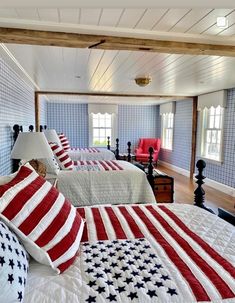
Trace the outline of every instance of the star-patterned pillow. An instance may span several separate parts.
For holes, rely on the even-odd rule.
[[[28,256],[26,251],[22,245],[19,241],[16,235],[8,228],[4,222],[0,221],[0,302],[8,303],[13,302],[23,302],[24,292],[27,277],[28,267]]]

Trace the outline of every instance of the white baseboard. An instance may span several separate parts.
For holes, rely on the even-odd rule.
[[[178,173],[188,177],[190,176],[190,171],[184,169],[174,165],[170,164],[170,163],[159,160],[158,163],[164,167],[168,168]]]
[[[235,188],[233,188],[229,186],[218,182],[208,178],[204,179],[205,185],[209,186],[224,193],[229,195],[233,197],[235,197]]]
[[[209,186],[224,193],[229,195],[233,197],[235,197],[235,188],[229,186],[218,182],[208,178],[204,179],[205,185]],[[176,172],[183,175],[188,177],[190,176],[190,172],[189,171],[176,166],[166,162],[162,161],[159,160],[159,164]],[[194,177],[195,179],[195,175],[194,173]]]

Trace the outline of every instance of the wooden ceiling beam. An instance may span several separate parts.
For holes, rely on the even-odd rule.
[[[141,51],[145,51],[163,53],[198,55],[228,56],[235,57],[235,46],[231,45],[224,45],[196,43],[147,39],[109,36],[82,34],[47,31],[10,28],[4,28],[0,27],[0,42],[3,43],[28,44],[33,45],[56,46],[62,47],[83,48],[93,48],[105,50],[118,50]]]
[[[137,94],[133,94],[115,93],[111,93],[91,92],[74,92],[56,91],[36,91],[35,93],[38,95],[58,95],[77,96],[85,96],[104,97],[118,97],[143,98],[147,98],[166,99],[170,98],[181,99],[192,98],[192,96],[186,96],[166,95],[160,95],[142,94],[143,95]]]

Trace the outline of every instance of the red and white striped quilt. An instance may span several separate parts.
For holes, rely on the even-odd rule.
[[[69,149],[72,151],[78,151],[82,152],[95,153],[99,153],[100,151],[99,149],[95,148],[85,148],[73,147]]]
[[[43,292],[47,295],[47,288],[50,293],[51,302],[62,302],[67,299],[74,303],[83,302],[94,302],[98,303],[111,302],[136,302],[140,303],[161,302],[189,303],[194,302],[235,302],[235,228],[216,216],[194,206],[177,204],[163,205],[130,205],[87,207],[78,209],[79,214],[86,219],[86,225],[84,230],[80,252],[74,267],[65,272],[62,279],[53,279],[53,286],[48,283],[43,288]],[[37,296],[42,300],[43,296],[40,292],[40,284],[44,278],[50,281],[50,273],[45,277],[41,278],[36,275],[37,288],[30,297],[35,303],[39,303]],[[65,282],[67,278],[69,281],[67,290]],[[26,303],[30,302],[26,292]],[[73,284],[73,291],[69,286]],[[56,288],[57,285],[65,287]]]
[[[76,170],[78,171],[81,170],[93,171],[91,170],[98,171],[109,171],[111,170],[116,171],[120,170],[118,171],[124,170],[124,166],[123,168],[120,164],[120,162],[112,160],[110,161],[93,160],[87,161],[73,161],[75,171]]]

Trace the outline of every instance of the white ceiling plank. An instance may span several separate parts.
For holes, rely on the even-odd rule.
[[[212,9],[208,9],[205,8],[201,9],[194,9],[192,10],[173,27],[170,31],[173,32],[178,32],[183,33],[188,31],[193,25],[197,23],[212,11]]]
[[[81,8],[80,24],[91,25],[98,25],[101,13],[101,9],[95,9],[89,8],[91,9]]]
[[[130,28],[135,28],[137,24],[138,24],[145,13],[147,11],[144,9],[136,9],[132,8],[134,9],[125,9],[117,25],[117,27]]]
[[[154,27],[152,30],[163,31],[168,31],[176,24],[189,12],[190,12],[190,9],[170,9],[160,20]]]
[[[200,34],[204,32],[214,25],[215,23],[216,25],[217,17],[221,16],[225,16],[231,12],[232,12],[232,9],[215,9],[212,11],[192,27],[187,31],[187,33],[198,34]]]
[[[204,31],[203,34],[210,35],[217,35],[222,34],[223,36],[223,32],[226,32],[228,30],[229,33],[231,31],[229,30],[231,26],[233,26],[234,23],[235,25],[235,11],[231,11],[227,16],[228,24],[228,28],[226,29],[222,29],[215,24]]]
[[[41,8],[37,10],[39,11],[38,12],[40,20],[45,21],[54,22],[58,22],[60,21],[59,18],[58,10],[55,8],[49,8],[45,9]]]
[[[111,26],[115,27],[117,25],[124,10],[122,9],[112,9],[104,8],[106,9],[102,9],[102,14],[99,23],[100,26]]]
[[[136,29],[140,29],[149,30],[153,28],[154,26],[159,20],[167,11],[167,9],[158,9],[154,8],[152,9],[148,9],[144,15],[143,17],[138,24],[137,23]]]
[[[63,23],[67,23],[78,24],[79,22],[80,9],[79,8],[77,9],[68,8],[64,8],[59,10],[60,16],[60,22]]]

